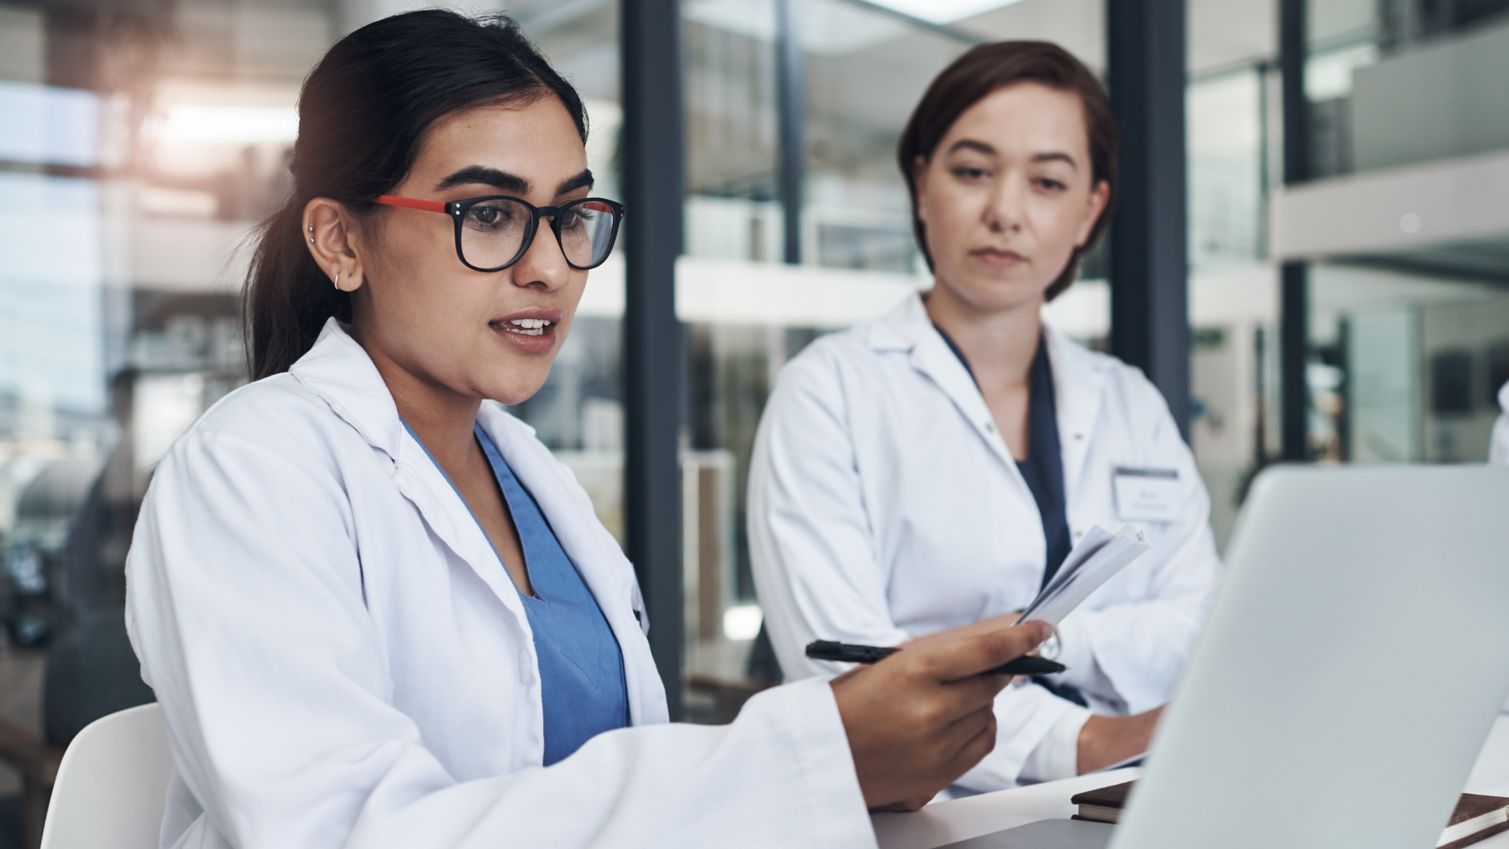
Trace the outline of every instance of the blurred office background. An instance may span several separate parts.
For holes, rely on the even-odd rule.
[[[1509,371],[1509,0],[1133,0],[683,0],[657,19],[632,0],[523,0],[453,4],[464,11],[507,10],[579,88],[591,112],[589,156],[603,195],[622,196],[626,170],[650,161],[623,133],[658,93],[625,89],[624,59],[666,46],[681,96],[676,120],[652,129],[685,155],[681,175],[639,174],[647,184],[684,187],[671,201],[630,202],[628,229],[682,228],[681,257],[663,280],[635,279],[632,238],[590,281],[577,326],[543,392],[517,410],[579,475],[608,528],[628,542],[641,522],[653,542],[630,547],[653,583],[650,615],[675,641],[655,646],[684,717],[724,720],[768,672],[749,660],[760,626],[742,520],[748,457],[762,405],[783,363],[819,334],[877,315],[928,281],[911,233],[906,192],[893,163],[897,133],[932,75],[975,42],[1024,38],[1057,40],[1105,75],[1111,91],[1183,120],[1183,151],[1120,209],[1123,216],[1174,208],[1146,223],[1187,260],[1137,265],[1138,245],[1098,253],[1048,315],[1071,335],[1119,354],[1112,317],[1154,328],[1187,310],[1188,334],[1156,335],[1151,347],[1176,345],[1177,363],[1148,369],[1177,409],[1188,409],[1189,436],[1212,497],[1213,525],[1223,545],[1252,474],[1270,462],[1484,461],[1499,387]],[[122,567],[138,502],[163,451],[205,408],[245,381],[238,296],[249,229],[281,202],[301,78],[335,39],[370,20],[420,5],[399,0],[0,0],[0,622],[0,847],[15,845],[46,794],[48,761],[89,718],[145,698],[121,625]],[[682,421],[673,458],[625,478],[625,434],[658,410]],[[1183,56],[1161,55],[1127,25],[1148,6],[1183,27]],[[624,308],[653,286],[671,286],[675,314],[651,320],[630,334]],[[646,361],[675,356],[668,383],[643,380]],[[1118,60],[1162,69],[1159,73],[1117,77]],[[1128,140],[1148,163],[1151,132]]]

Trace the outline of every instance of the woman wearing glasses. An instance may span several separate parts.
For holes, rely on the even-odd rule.
[[[1007,681],[982,672],[1036,647],[1047,629],[995,623],[917,643],[894,657],[832,682],[806,682],[757,696],[730,727],[672,726],[643,629],[647,626],[633,571],[570,473],[498,403],[519,403],[539,389],[569,330],[589,272],[609,255],[624,211],[615,201],[591,197],[582,102],[505,18],[477,21],[434,9],[385,19],[345,37],[313,70],[302,90],[292,198],[262,231],[246,287],[254,381],[217,404],[177,442],[157,471],[128,558],[128,626],[144,675],[164,707],[174,764],[162,845],[200,847],[873,846],[866,807],[916,805],[980,759],[994,743],[993,697]]]
[[[909,297],[886,316],[817,341],[785,367],[764,413],[751,463],[749,511],[752,564],[773,645],[788,679],[833,673],[832,667],[804,657],[801,646],[814,637],[885,645],[1024,608],[1061,566],[1079,537],[1091,527],[1141,526],[1153,548],[1069,615],[1042,652],[1069,667],[1067,673],[1009,688],[1000,698],[999,745],[960,785],[983,791],[1099,769],[1143,752],[1210,599],[1219,566],[1208,523],[1208,499],[1189,451],[1159,392],[1134,368],[1088,349],[1043,324],[1042,307],[1073,284],[1078,264],[1103,229],[1115,186],[1115,129],[1106,93],[1092,72],[1056,44],[1007,41],[974,48],[937,76],[918,104],[898,145],[898,164],[911,192],[914,232],[934,278],[930,292]]]

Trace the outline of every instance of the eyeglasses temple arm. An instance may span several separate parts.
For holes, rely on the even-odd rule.
[[[376,198],[377,204],[409,208],[440,213],[446,213],[446,204],[441,201],[428,200],[391,195],[381,195]]]

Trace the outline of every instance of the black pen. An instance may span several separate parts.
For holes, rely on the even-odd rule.
[[[817,639],[806,646],[806,656],[815,659],[869,664],[877,662],[897,652],[900,648],[852,644]],[[1059,663],[1036,656],[1026,654],[990,671],[995,674],[1031,676],[1064,672],[1067,667]]]

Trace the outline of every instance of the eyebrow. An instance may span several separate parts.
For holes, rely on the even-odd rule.
[[[585,169],[576,175],[560,183],[556,190],[557,197],[582,188],[592,188],[595,182],[595,178],[589,169]]]
[[[477,165],[473,165],[461,169],[444,178],[436,186],[437,191],[459,185],[474,184],[490,185],[504,192],[522,195],[528,193],[529,181],[523,178],[497,169]]]
[[[1072,156],[1066,153],[1057,151],[1051,151],[1035,154],[1032,158],[1032,162],[1039,163],[1055,161],[1060,161],[1066,164],[1072,169],[1077,170],[1077,162]]]
[[[461,169],[446,177],[438,183],[435,190],[439,191],[459,185],[476,184],[488,185],[507,193],[522,196],[528,194],[530,187],[530,181],[522,177],[493,168],[477,165],[472,165]],[[589,168],[558,184],[556,195],[562,195],[581,188],[593,187],[595,180]]]
[[[948,150],[950,154],[962,149],[972,150],[987,155],[993,156],[997,155],[996,149],[987,143],[971,139],[962,139],[952,144]]]
[[[961,139],[950,146],[947,152],[952,153],[962,149],[972,150],[990,156],[995,156],[999,154],[994,147],[988,143],[972,139]],[[1077,170],[1078,164],[1074,158],[1067,153],[1059,151],[1048,151],[1033,155],[1030,160],[1035,163],[1058,161],[1065,163],[1071,168]]]

